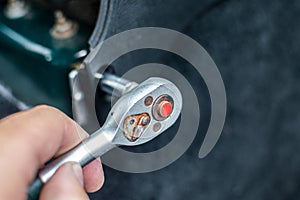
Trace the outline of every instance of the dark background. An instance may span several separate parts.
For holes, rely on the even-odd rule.
[[[145,174],[130,174],[118,171],[105,167],[106,181],[102,189],[91,197],[97,199],[153,200],[172,199],[176,200],[191,199],[300,199],[300,158],[297,154],[300,150],[300,108],[299,104],[300,96],[300,1],[260,0],[244,1],[230,0],[228,1],[219,1],[209,4],[195,13],[186,25],[180,28],[182,32],[192,37],[205,47],[218,66],[224,81],[227,93],[228,109],[226,121],[223,132],[219,141],[211,153],[204,159],[200,160],[197,155],[202,142],[205,130],[201,130],[193,144],[181,158],[171,165],[161,170]],[[1,97],[0,102],[0,117],[5,116],[18,110],[10,103]],[[183,63],[175,60],[164,61],[171,65],[179,64],[186,69],[190,68]],[[194,84],[202,87],[201,80],[194,79]],[[205,126],[209,118],[204,118],[200,125]],[[207,117],[208,113],[200,114]],[[204,107],[203,112],[209,112]],[[190,74],[188,69],[185,74]]]

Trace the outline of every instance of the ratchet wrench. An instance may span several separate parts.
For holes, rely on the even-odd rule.
[[[77,162],[82,166],[84,166],[96,158],[101,156],[116,146],[134,146],[146,143],[159,135],[175,123],[180,114],[182,107],[182,97],[178,88],[171,82],[162,78],[152,77],[134,87],[129,91],[122,95],[113,106],[103,126],[82,142],[71,150],[47,164],[44,168],[40,170],[36,179],[29,188],[28,197],[29,200],[34,200],[38,199],[41,188],[54,174],[59,167],[68,162]]]

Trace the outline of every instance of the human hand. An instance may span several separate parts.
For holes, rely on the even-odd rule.
[[[54,108],[47,106],[39,106],[29,110],[17,113],[0,120],[0,199],[26,200],[28,187],[34,179],[39,169],[49,160],[60,155],[76,146],[80,141],[89,136],[82,128],[60,111]],[[43,187],[40,196],[40,200],[81,199],[88,199],[86,192],[94,192],[100,189],[103,184],[104,180],[103,172],[100,159],[97,159],[87,165],[82,169],[78,164],[72,163],[68,163],[59,168],[55,174]]]

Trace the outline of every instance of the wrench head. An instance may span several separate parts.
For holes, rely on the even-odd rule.
[[[165,79],[156,77],[152,77],[143,82],[131,91],[126,94],[119,99],[112,108],[110,112],[107,120],[103,126],[110,129],[110,134],[111,142],[116,145],[133,146],[142,144],[152,140],[174,124],[179,117],[182,107],[182,97],[178,88],[171,82]]]

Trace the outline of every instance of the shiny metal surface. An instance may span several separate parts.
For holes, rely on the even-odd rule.
[[[98,130],[72,150],[53,161],[40,171],[39,176],[42,182],[46,183],[60,166],[67,162],[78,162],[83,166],[85,165],[97,157],[101,156],[108,151],[116,146],[133,146],[145,143],[155,138],[172,125],[173,125],[179,116],[182,106],[182,97],[180,92],[176,86],[168,80],[160,78],[150,78],[145,81],[121,97],[112,108],[103,127]],[[174,106],[173,111],[169,117],[162,121],[159,121],[160,125],[160,129],[156,129],[158,121],[152,117],[152,105],[145,105],[145,100],[150,96],[156,99],[162,95],[167,95],[171,96],[174,102]],[[124,129],[124,123],[127,123],[128,117],[135,116],[144,113],[148,116],[147,125],[140,129],[138,134],[134,140],[129,140]],[[137,127],[132,128],[139,128],[144,122],[143,118],[140,123],[136,123]]]
[[[53,176],[55,172],[59,167],[65,163],[70,162],[78,162],[82,166],[86,165],[88,163],[94,159],[95,159],[94,154],[102,155],[115,146],[110,142],[112,141],[108,138],[108,134],[109,130],[103,129],[104,128],[100,129],[96,132],[90,137],[81,143],[73,149],[60,157],[56,159],[40,171],[39,176],[39,177],[43,183],[45,183]]]
[[[100,80],[100,86],[103,91],[115,97],[120,97],[130,91],[138,85],[136,82],[130,81],[123,78],[117,76],[113,74],[108,73],[104,73]]]

